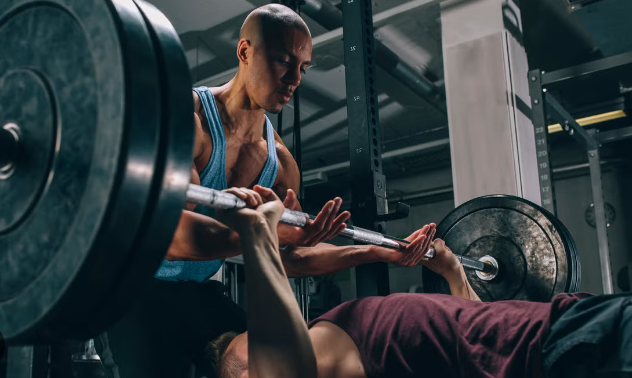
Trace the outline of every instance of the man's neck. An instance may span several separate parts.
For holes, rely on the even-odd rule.
[[[222,122],[228,133],[241,139],[252,140],[258,140],[262,138],[263,134],[263,127],[265,120],[265,110],[252,101],[242,80],[238,73],[233,79],[218,89],[215,96]]]

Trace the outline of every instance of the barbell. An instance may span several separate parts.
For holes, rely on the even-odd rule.
[[[244,208],[247,206],[245,202],[234,195],[220,191],[193,184],[189,184],[186,201],[190,203],[216,209],[235,209]],[[375,245],[395,249],[403,249],[409,242],[405,240],[373,231],[357,227],[347,227],[338,235],[363,243]],[[457,256],[465,268],[481,271],[485,279],[492,279],[497,273],[498,266],[494,262],[493,257],[489,262],[473,260],[463,256]],[[306,226],[313,217],[306,213],[289,209],[286,208],[280,219],[280,223],[301,227]],[[426,253],[426,257],[433,258],[435,252],[433,248]]]
[[[84,340],[100,333],[124,314],[138,294],[152,280],[170,244],[185,203],[209,191],[189,184],[194,136],[191,85],[186,57],[176,32],[161,12],[141,0],[2,0],[0,7],[0,151],[0,331],[11,344],[31,344],[73,339]],[[470,260],[488,266],[493,263],[480,261],[482,251],[498,262],[497,276],[486,284],[525,288],[493,299],[511,296],[544,301],[560,290],[572,290],[578,280],[568,278],[574,266],[570,236],[555,218],[538,207],[511,197],[498,197],[510,204],[488,204],[489,214],[481,210],[459,213],[461,206],[439,224],[437,236],[445,239],[466,265]],[[359,240],[395,247],[397,239],[365,230],[350,228],[343,233]],[[443,292],[442,282],[424,271],[424,285],[428,291]],[[520,214],[528,214],[532,238],[520,236]],[[519,275],[508,272],[527,272],[530,279],[514,282]],[[472,282],[479,295],[489,287]],[[547,287],[530,298],[531,287]],[[507,222],[489,218],[505,212]],[[484,238],[490,239],[488,248],[482,248]],[[538,253],[546,257],[540,267]],[[525,204],[518,210],[516,201]],[[473,203],[486,203],[484,198]]]

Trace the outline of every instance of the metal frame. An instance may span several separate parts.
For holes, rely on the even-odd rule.
[[[580,77],[584,77],[603,72],[628,66],[632,67],[632,53],[626,53],[547,73],[537,70],[532,70],[529,74],[530,92],[532,103],[532,115],[536,138],[536,147],[538,155],[538,167],[540,171],[540,184],[542,192],[542,205],[550,211],[554,212],[555,208],[553,188],[551,184],[551,171],[547,140],[548,132],[548,122],[547,111],[555,121],[560,123],[566,132],[582,146],[586,151],[588,159],[599,250],[603,290],[605,294],[613,293],[613,280],[609,249],[607,229],[609,225],[606,218],[600,160],[600,148],[602,144],[632,137],[632,127],[628,127],[592,135],[578,124],[570,114],[544,86],[556,84]]]
[[[542,73],[541,85],[544,86],[565,81],[606,71],[627,66],[632,66],[632,52],[629,52],[618,55],[597,60],[547,73]]]
[[[544,104],[544,94],[541,83],[542,81],[540,69],[529,72],[529,87],[532,104],[532,121],[534,128],[537,163],[538,165],[538,179],[540,184],[541,204],[544,208],[554,214],[556,213],[554,190],[552,183],[552,169],[550,163],[550,152],[548,142],[548,126],[546,112]]]
[[[625,139],[632,138],[632,126],[626,127],[605,132],[601,132],[594,135],[594,138],[600,143],[606,143],[618,141]]]
[[[381,139],[376,89],[375,84],[376,72],[375,63],[372,9],[371,0],[347,0],[342,2],[344,43],[344,54],[349,144],[352,190],[352,211],[357,226],[385,233],[385,225],[378,216],[387,214],[387,206],[385,178],[382,172]],[[356,267],[356,291],[358,297],[389,294],[388,266],[384,263],[373,263]]]
[[[600,160],[600,153],[599,149],[601,144],[584,129],[577,122],[551,94],[545,93],[546,106],[551,110],[551,116],[563,126],[565,131],[579,143],[586,151],[588,156],[591,185],[595,215],[602,279],[602,283],[604,294],[609,294],[613,293],[613,287],[611,265],[608,241],[607,229],[608,225],[605,212],[605,202],[603,196],[603,187]]]

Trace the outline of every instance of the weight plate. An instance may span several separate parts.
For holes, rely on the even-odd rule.
[[[0,124],[13,123],[19,126],[21,137],[20,151],[13,175],[0,180],[0,196],[16,199],[0,211],[0,322],[7,341],[15,343],[32,343],[83,335],[87,330],[80,325],[91,322],[91,330],[102,328],[114,319],[104,316],[86,321],[85,314],[111,311],[99,302],[111,296],[122,276],[133,294],[134,285],[148,281],[154,273],[142,270],[132,277],[124,274],[142,258],[145,264],[157,266],[169,243],[145,255],[138,254],[137,234],[144,230],[148,212],[158,193],[152,185],[162,180],[163,171],[154,172],[160,158],[160,99],[159,73],[152,41],[140,12],[131,0],[47,0],[5,0],[0,3],[0,79],[1,83]],[[175,225],[178,219],[174,217],[162,221]],[[33,96],[23,100],[23,91]]]
[[[558,220],[545,210],[521,198],[503,195],[495,195],[478,198],[467,202],[453,210],[437,227],[436,237],[444,239],[453,252],[477,260],[486,255],[494,257],[499,263],[499,272],[497,277],[489,281],[480,280],[473,270],[466,270],[467,277],[474,290],[483,301],[492,301],[513,299],[535,301],[549,301],[555,294],[570,290],[575,272],[575,266],[571,260],[573,243],[569,233]],[[425,292],[450,294],[448,284],[443,278],[424,267],[422,278]]]
[[[101,306],[111,310],[94,312],[84,318],[90,320],[80,327],[95,333],[103,331],[94,325],[108,324],[115,313],[120,316],[127,309],[134,298],[136,292],[141,291],[148,281],[139,281],[136,277],[140,272],[145,276],[154,274],[162,261],[153,257],[157,254],[163,256],[171,242],[186,199],[186,191],[190,182],[190,173],[193,152],[194,132],[192,87],[187,60],[178,36],[168,19],[150,3],[139,0],[135,2],[143,16],[154,46],[155,58],[158,65],[158,76],[155,81],[160,84],[161,106],[154,110],[160,115],[161,125],[159,154],[155,164],[150,201],[143,225],[136,237],[134,259],[129,259],[127,268],[120,278],[108,301],[103,297]],[[103,319],[97,323],[94,319]]]
[[[552,222],[556,224],[556,228],[564,235],[562,239],[565,244],[566,249],[568,253],[569,268],[569,272],[568,274],[570,278],[568,283],[566,292],[578,292],[581,280],[581,265],[578,250],[570,232],[562,222],[552,214],[547,212],[547,215]]]

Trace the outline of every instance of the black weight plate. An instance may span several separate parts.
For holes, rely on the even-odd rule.
[[[563,235],[562,240],[565,246],[565,250],[567,251],[568,269],[568,276],[569,278],[567,284],[566,292],[575,292],[579,290],[579,286],[581,279],[581,266],[576,245],[569,231],[563,223],[553,214],[541,207],[539,208],[549,219],[555,226],[558,231]]]
[[[535,301],[548,301],[556,294],[563,292],[568,288],[569,274],[568,256],[570,252],[564,238],[570,237],[558,229],[558,224],[551,221],[543,209],[521,198],[503,195],[497,195],[478,198],[467,202],[453,210],[438,226],[436,237],[444,239],[453,252],[476,260],[485,255],[493,256],[499,263],[499,275],[491,281],[484,281],[478,278],[473,270],[466,270],[469,282],[482,300],[489,301],[515,299]],[[424,291],[449,294],[449,289],[444,279],[424,267],[423,278]]]
[[[151,40],[141,14],[131,0],[47,0],[3,0],[0,4],[0,78],[1,82],[0,123],[16,123],[23,135],[20,156],[16,162],[14,175],[0,180],[0,197],[17,199],[0,209],[0,327],[7,340],[14,343],[30,343],[66,337],[64,325],[84,322],[85,310],[110,311],[99,306],[101,298],[109,297],[122,273],[130,268],[130,256],[135,256],[137,233],[142,230],[155,182],[154,168],[159,155],[160,118],[157,110],[160,106],[160,88],[156,80],[159,75]],[[156,265],[163,256],[166,245],[146,257],[146,263]],[[141,271],[134,278],[135,282],[148,281],[153,273]],[[33,95],[32,99],[22,99],[22,91]],[[163,221],[178,223],[176,218]]]
[[[135,2],[143,16],[152,39],[159,71],[156,80],[160,85],[161,106],[154,111],[160,114],[161,128],[159,154],[155,165],[151,196],[143,227],[138,233],[134,249],[135,253],[128,261],[128,269],[121,273],[116,289],[112,291],[110,298],[102,298],[100,307],[109,308],[108,312],[98,311],[87,315],[85,324],[81,324],[81,329],[91,330],[94,334],[104,331],[99,325],[107,324],[117,317],[112,315],[124,312],[135,297],[135,293],[142,291],[147,281],[139,281],[136,277],[140,272],[144,275],[154,274],[161,262],[153,258],[157,251],[166,252],[166,248],[171,242],[186,199],[186,191],[190,182],[190,169],[192,160],[194,131],[192,87],[187,60],[178,35],[166,17],[152,5],[141,0]],[[69,331],[77,327],[77,323],[68,325]]]

